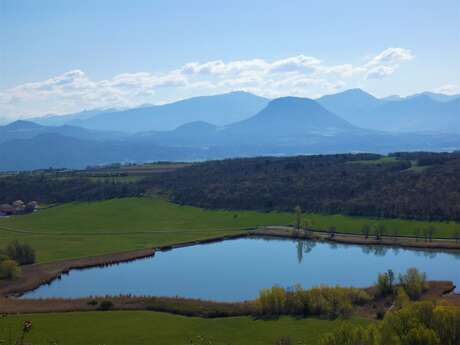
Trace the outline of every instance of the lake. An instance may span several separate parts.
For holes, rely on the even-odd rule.
[[[283,239],[243,238],[176,249],[170,251],[158,252],[154,256],[116,265],[78,270],[73,270],[50,283],[24,294],[22,298],[35,298],[58,297],[74,298],[87,296],[128,294],[137,295],[176,296],[224,301],[239,301],[253,299],[258,296],[259,289],[276,285],[287,287],[299,284],[305,287],[311,287],[323,284],[362,287],[366,287],[375,283],[377,274],[391,269],[396,273],[400,273],[411,267],[415,267],[424,272],[430,280],[450,280],[460,287],[460,253],[407,249],[394,247],[346,245],[312,241]]]

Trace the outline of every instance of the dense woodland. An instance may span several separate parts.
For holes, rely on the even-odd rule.
[[[127,183],[103,182],[96,182],[84,177],[68,177],[62,178],[51,172],[35,172],[33,173],[22,173],[15,175],[0,178],[0,204],[5,203],[9,203],[15,200],[36,200],[42,203],[48,204],[53,203],[62,203],[74,201],[92,201],[109,199],[118,197],[133,196],[142,194],[141,186]]]
[[[70,174],[64,175],[53,172],[24,173],[0,178],[0,203],[11,202],[18,199],[40,201],[45,203],[98,200],[129,196],[139,196],[152,191],[168,196],[173,202],[208,208],[269,210],[293,210],[298,204],[304,212],[338,213],[351,215],[436,220],[460,220],[460,153],[396,153],[386,157],[373,154],[353,154],[233,159],[200,163],[170,172],[152,174],[138,181],[127,183],[109,179],[95,181],[80,175],[74,177]]]
[[[304,156],[281,158],[262,158],[240,159],[207,162],[178,170],[169,174],[153,176],[146,181],[148,185],[165,190],[173,202],[209,208],[274,210],[291,210],[298,204],[305,212],[338,213],[361,216],[394,217],[437,220],[460,220],[460,153],[398,153],[384,158],[371,154],[343,155]]]

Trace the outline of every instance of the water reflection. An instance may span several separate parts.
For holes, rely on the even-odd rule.
[[[297,254],[298,264],[302,263],[304,254],[307,254],[311,252],[316,245],[317,242],[313,241],[305,240],[298,240],[296,246],[297,250]]]
[[[450,280],[460,287],[460,275],[459,254],[452,252],[402,248],[394,246],[362,246],[304,240],[245,238],[177,249],[165,252],[158,252],[155,256],[117,265],[79,270],[73,270],[59,279],[28,293],[23,297],[34,298],[57,297],[81,297],[93,295],[115,295],[122,294],[168,296],[177,296],[228,301],[239,301],[255,298],[261,288],[277,285],[288,287],[298,283],[307,288],[323,284],[364,287],[374,284],[377,278],[377,274],[391,269],[397,275],[414,266],[427,274],[429,280]]]

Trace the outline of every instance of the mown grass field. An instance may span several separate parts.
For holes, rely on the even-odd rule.
[[[192,207],[175,205],[161,199],[147,198],[127,198],[88,203],[72,203],[50,208],[34,214],[0,219],[0,247],[13,239],[29,243],[37,250],[38,262],[44,262],[146,248],[161,245],[201,239],[240,232],[249,227],[273,224],[286,224],[292,220],[290,214],[252,212],[210,211]],[[6,231],[5,228],[20,231],[18,232]]]
[[[159,198],[127,198],[85,203],[72,203],[49,208],[33,214],[0,219],[0,248],[13,239],[28,243],[36,249],[39,262],[45,262],[147,248],[155,246],[202,239],[241,232],[248,228],[267,225],[285,225],[294,223],[295,217],[292,213],[242,211],[206,210],[193,207],[176,205]],[[396,228],[398,235],[415,235],[418,229],[423,229],[432,226],[436,229],[435,236],[442,237],[453,237],[460,224],[451,223],[412,221],[396,219],[376,219],[335,215],[308,214],[303,216],[313,222],[313,227],[323,229],[335,226],[338,231],[361,233],[361,229],[364,224],[374,225],[383,224],[390,236]]]
[[[33,324],[32,332],[26,338],[27,342],[38,344],[47,344],[53,341],[60,345],[98,345],[102,344],[119,345],[189,345],[192,339],[194,345],[198,336],[205,336],[213,341],[213,345],[272,345],[278,337],[289,335],[295,345],[300,340],[306,345],[316,345],[321,336],[339,326],[343,321],[330,321],[311,318],[303,319],[297,319],[286,317],[271,321],[255,320],[248,317],[240,317],[213,319],[194,318],[162,313],[137,311],[133,312],[111,311],[113,312],[78,312],[54,314],[41,314],[10,316],[0,321],[0,337],[10,330],[15,334],[19,333],[23,320],[31,320]],[[357,324],[364,324],[370,321],[359,319],[351,319],[350,322]]]

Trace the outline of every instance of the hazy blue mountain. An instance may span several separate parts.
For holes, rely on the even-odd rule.
[[[207,146],[211,145],[228,146],[246,144],[258,144],[268,141],[272,144],[300,143],[310,139],[314,136],[332,136],[346,132],[359,130],[346,121],[333,114],[311,99],[292,97],[285,97],[270,101],[266,107],[250,118],[225,126],[218,127],[205,122],[192,122],[181,126],[172,131],[152,132],[134,136],[135,139],[151,140],[157,143],[172,145],[192,145]]]
[[[321,97],[317,101],[327,109],[353,124],[359,127],[368,129],[399,132],[423,132],[446,133],[460,133],[460,109],[459,105],[460,97],[432,93],[428,92],[406,97],[392,96],[382,99],[378,99],[359,89],[353,89],[340,93]]]
[[[63,115],[57,115],[51,114],[39,117],[30,118],[28,120],[44,126],[60,126],[68,124],[72,124],[72,122],[77,121],[85,120],[97,115],[105,113],[111,113],[119,110],[112,108],[110,109],[101,109],[85,110],[80,112],[67,114]]]
[[[107,131],[95,131],[73,126],[43,126],[30,121],[19,120],[4,126],[0,126],[0,143],[15,139],[29,139],[41,135],[50,133],[59,134],[65,136],[82,139],[103,141],[106,140],[120,140],[126,138],[127,134]]]
[[[415,98],[421,96],[425,96],[423,95],[430,97],[432,100],[440,102],[447,102],[452,101],[456,99],[460,99],[460,94],[453,95],[449,95],[438,93],[430,92],[426,91],[428,92],[417,93],[419,94],[410,95],[406,97],[402,97],[398,95],[393,95],[382,98],[382,100],[391,101],[399,101],[406,100],[411,98]]]
[[[130,142],[150,142],[158,145],[177,146],[203,147],[217,141],[217,136],[219,127],[203,121],[195,121],[182,125],[171,131],[151,131],[138,133],[130,137]]]
[[[357,124],[364,128],[398,132],[420,132],[449,133],[460,134],[460,98],[452,101],[443,102],[435,101],[428,95],[423,94],[418,96],[406,98],[399,101],[387,102],[368,112]]]
[[[360,89],[351,89],[336,94],[328,95],[322,97],[316,100],[320,104],[326,109],[355,125],[361,126],[361,123],[372,110],[384,103],[384,101],[373,96]]]
[[[72,121],[71,123],[89,129],[123,131],[132,132],[130,133],[153,130],[171,130],[188,122],[203,121],[220,126],[245,119],[260,111],[267,104],[269,100],[249,93],[241,92],[232,92],[232,93],[210,96],[196,97],[168,104],[155,106],[148,106],[122,111],[100,114],[85,120]]]
[[[423,92],[423,93],[411,96],[410,96],[407,98],[414,97],[422,95],[425,95],[431,98],[432,100],[440,102],[447,102],[452,101],[458,99],[460,99],[460,94],[452,95],[447,95],[439,93],[429,92]]]
[[[332,152],[336,150],[341,152],[345,149],[361,151],[380,151],[392,146],[394,150],[406,148],[428,148],[432,143],[441,149],[450,149],[455,146],[442,144],[439,136],[430,136],[386,133],[379,129],[395,130],[392,125],[400,127],[405,122],[408,126],[414,124],[405,119],[406,108],[410,110],[419,103],[430,114],[430,108],[426,103],[434,103],[436,110],[443,106],[450,106],[450,103],[441,103],[431,100],[428,96],[424,96],[399,102],[385,102],[375,108],[368,115],[369,126],[380,130],[358,128],[322,107],[319,103],[311,99],[292,97],[286,97],[273,100],[261,111],[248,119],[225,126],[218,127],[202,122],[195,122],[184,125],[172,131],[149,132],[133,136],[130,140],[149,142],[159,145],[178,146],[185,147],[190,146],[203,148],[216,147],[237,147],[243,145],[247,147],[263,146],[270,147],[270,152],[277,152],[276,147],[298,147],[303,146],[305,150],[315,149],[318,153],[323,149]],[[436,129],[429,118],[420,117],[419,129],[424,123]],[[459,137],[460,132],[451,131]],[[423,132],[438,132],[425,130]]]
[[[116,141],[105,141],[85,140],[63,136],[59,134],[50,133],[41,135],[28,139],[19,139],[11,140],[0,145],[0,170],[7,171],[45,169],[50,167],[57,168],[84,168],[90,165],[110,164],[116,162],[136,162],[176,160],[195,160],[198,151],[184,148],[160,147],[147,143],[140,144]]]
[[[370,110],[366,118],[370,126],[395,132],[359,128],[328,110],[312,99],[293,97],[283,97],[269,102],[263,109],[246,119],[227,125],[219,126],[203,121],[193,121],[166,131],[146,131],[130,135],[113,132],[90,130],[72,126],[47,127],[26,121],[18,121],[0,128],[0,170],[24,170],[53,167],[58,168],[82,168],[88,165],[96,165],[117,162],[141,162],[161,160],[178,160],[187,161],[265,155],[321,154],[352,152],[369,152],[382,153],[419,150],[432,151],[460,150],[460,127],[458,126],[460,99],[447,102],[437,102],[426,94],[397,101],[385,101]],[[439,132],[447,123],[451,133]],[[401,132],[405,127],[410,132]],[[354,91],[354,96],[362,93]],[[415,134],[414,128],[420,132]]]
[[[254,138],[278,138],[291,141],[300,138],[305,138],[312,135],[329,136],[358,129],[343,119],[323,108],[320,104],[313,100],[305,98],[291,97],[283,97],[272,101],[261,111],[252,117],[225,127],[221,132],[234,136],[250,136]]]

